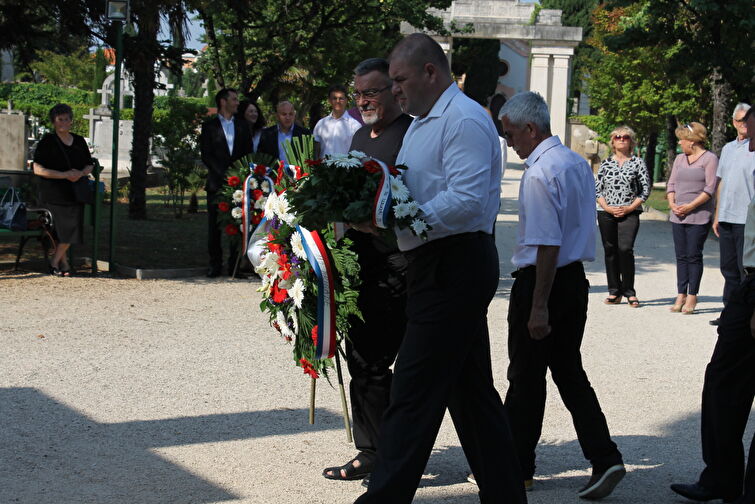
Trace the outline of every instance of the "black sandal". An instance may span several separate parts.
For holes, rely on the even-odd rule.
[[[611,305],[617,305],[621,303],[622,297],[623,296],[616,296],[612,297],[608,297],[604,299],[604,304]]]
[[[371,469],[370,465],[360,461],[363,464],[358,467],[353,466],[354,462],[358,460],[358,456],[342,466],[337,466],[325,468],[322,474],[325,478],[333,480],[349,481],[363,479],[371,473]],[[341,471],[343,471],[343,476]]]
[[[627,299],[628,305],[633,308],[637,308],[641,305],[637,297],[633,296]]]
[[[56,267],[50,266],[49,270],[49,274],[55,276],[59,277],[63,277],[64,275],[64,273]]]

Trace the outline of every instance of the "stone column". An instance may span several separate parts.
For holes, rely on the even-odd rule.
[[[543,53],[535,53],[533,50],[530,72],[530,90],[539,93],[547,101],[549,101],[549,91],[550,55]]]
[[[553,59],[552,86],[551,90],[550,109],[552,129],[552,133],[559,136],[564,145],[568,144],[567,133],[567,115],[569,80],[569,64],[570,56],[563,54],[554,54]]]

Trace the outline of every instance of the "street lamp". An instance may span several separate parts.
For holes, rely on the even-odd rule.
[[[128,22],[130,4],[129,0],[106,0],[106,17],[112,21],[116,31],[114,95],[113,124],[111,188],[110,234],[109,253],[109,272],[115,273],[115,228],[116,198],[118,183],[117,171],[120,110],[121,72],[123,57],[123,23]]]

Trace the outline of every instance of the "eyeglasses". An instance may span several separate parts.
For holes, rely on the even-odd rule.
[[[390,84],[380,89],[376,88],[373,88],[362,91],[356,91],[352,94],[352,98],[356,101],[362,98],[369,100],[376,98],[379,94],[388,89],[392,87],[392,84]]]
[[[631,137],[628,135],[618,135],[618,134],[614,136],[614,140],[622,140],[627,141],[631,140]]]
[[[734,122],[739,123],[744,123],[746,121],[745,117],[747,116],[744,116],[740,119],[733,118]]]

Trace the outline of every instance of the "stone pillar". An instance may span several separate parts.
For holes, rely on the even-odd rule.
[[[569,64],[570,56],[562,54],[554,54],[553,59],[552,86],[551,90],[550,109],[552,129],[552,133],[559,136],[564,145],[568,144],[567,131],[567,115],[569,80]]]
[[[533,52],[530,71],[530,90],[538,93],[545,98],[546,101],[549,101],[549,78],[550,56],[547,54]]]

